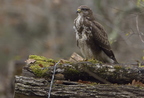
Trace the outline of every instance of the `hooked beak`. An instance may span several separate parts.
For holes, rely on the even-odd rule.
[[[77,9],[77,13],[80,13],[81,11],[81,9]]]

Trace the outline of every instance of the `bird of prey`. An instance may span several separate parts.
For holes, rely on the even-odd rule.
[[[110,44],[108,40],[108,36],[107,36],[106,32],[101,24],[96,21],[93,15],[93,13],[91,9],[88,6],[84,5],[80,5],[82,6],[78,7],[77,12],[78,16],[77,17],[74,21],[74,27],[76,35],[77,45],[80,49],[81,52],[85,59],[95,59],[100,61],[104,63],[118,63],[111,48]]]

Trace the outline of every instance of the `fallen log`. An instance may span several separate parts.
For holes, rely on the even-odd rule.
[[[82,97],[87,98],[104,98],[107,96],[111,98],[113,97],[118,98],[128,98],[125,96],[141,98],[141,96],[144,96],[143,92],[144,90],[144,84],[143,86],[144,80],[144,70],[143,65],[139,66],[128,64],[130,65],[124,64],[119,64],[115,65],[107,64],[103,64],[94,60],[84,61],[73,62],[67,61],[62,60],[57,66],[56,70],[54,86],[53,86],[51,94],[51,98],[70,98],[68,97],[78,98]],[[28,64],[24,67],[22,72],[22,76],[16,76],[15,79],[15,98],[19,98],[19,96],[21,96],[20,98],[29,98],[33,96],[33,98],[45,98],[47,97],[50,83],[53,72],[54,65],[57,61],[49,60],[48,60],[42,57],[43,59],[37,57],[36,59],[30,58],[27,60]],[[127,84],[129,83],[130,85]]]
[[[109,84],[105,84],[87,83],[88,84],[83,83],[67,81],[62,81],[62,80],[60,81],[55,81],[54,85],[53,86],[51,94],[51,98],[83,98],[81,97],[88,98],[143,98],[144,94],[144,88],[130,85],[125,85]],[[20,76],[16,76],[15,91],[15,97],[13,98],[47,98],[50,82],[45,79],[36,79],[38,78]]]
[[[141,67],[133,65],[120,65],[122,64],[116,65],[104,64],[88,62],[83,61],[83,62],[70,63],[66,63],[58,65],[56,71],[56,79],[62,79],[74,81],[82,80],[87,81],[93,81],[103,83],[109,84],[108,83],[109,80],[109,83],[113,83],[124,84],[131,83],[132,80],[138,80],[144,83],[144,67]],[[31,70],[29,66],[25,66],[23,70],[23,75],[26,76],[41,77],[43,76],[37,76],[37,73],[35,73]],[[51,79],[51,77],[53,73],[53,66],[49,66],[47,71],[43,77]],[[45,68],[41,68],[41,70],[47,69]],[[26,74],[26,73],[32,73],[27,75]]]

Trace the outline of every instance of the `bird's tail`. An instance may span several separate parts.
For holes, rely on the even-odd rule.
[[[114,64],[119,64],[115,57],[112,59],[114,60]]]

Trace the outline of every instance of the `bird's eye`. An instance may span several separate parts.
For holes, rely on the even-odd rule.
[[[84,8],[80,9],[86,11],[90,9]]]

